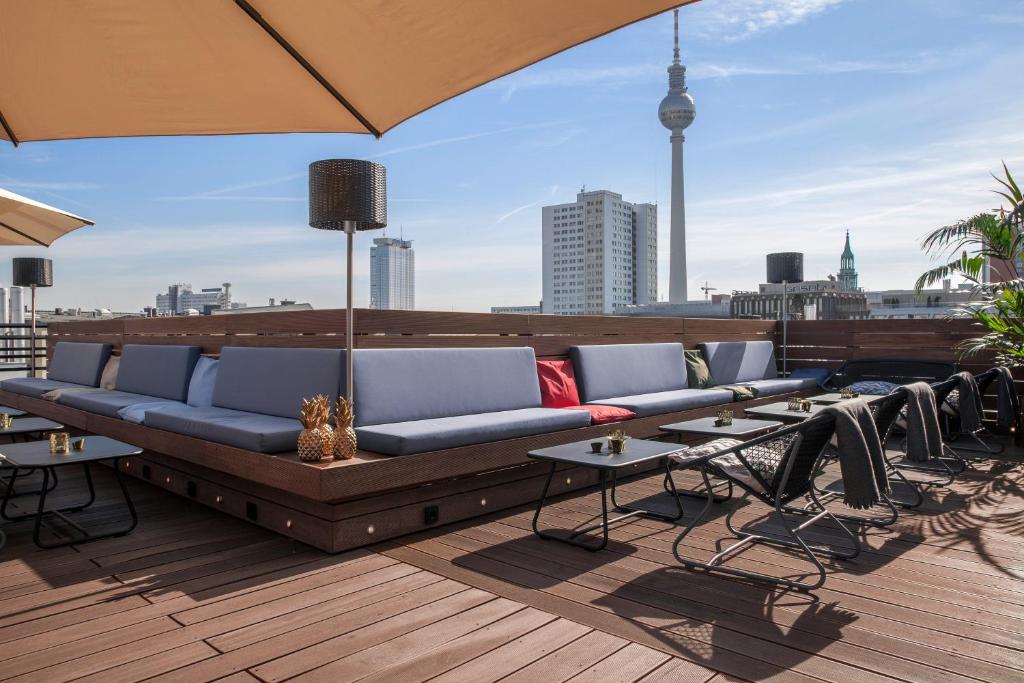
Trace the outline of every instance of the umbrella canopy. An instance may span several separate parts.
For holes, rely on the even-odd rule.
[[[0,188],[0,245],[50,246],[55,240],[72,231],[87,225],[93,225],[92,221],[30,199]]]
[[[87,2],[1,0],[0,5],[0,138],[14,142],[93,137],[298,132],[348,132],[382,134],[405,120],[452,97],[590,39],[692,0],[207,0],[91,0]]]

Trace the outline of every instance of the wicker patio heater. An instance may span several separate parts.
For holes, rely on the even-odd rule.
[[[353,400],[353,340],[354,320],[352,284],[354,235],[358,231],[382,229],[387,225],[386,170],[383,165],[370,161],[347,159],[329,159],[312,162],[309,167],[309,223],[311,227],[329,230],[343,230],[347,235],[346,300],[346,399]]]
[[[36,321],[37,317],[36,308],[36,293],[37,287],[49,287],[53,286],[52,260],[43,258],[29,257],[12,258],[13,268],[12,285],[31,288],[31,321],[30,344],[30,377],[36,377]]]

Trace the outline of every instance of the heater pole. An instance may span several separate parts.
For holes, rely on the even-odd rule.
[[[353,293],[353,254],[355,227],[353,222],[346,222],[345,231],[347,238],[347,257],[346,280],[347,291],[346,310],[346,399],[351,403],[353,399],[354,388],[353,367],[354,326]]]
[[[30,372],[32,378],[36,377],[36,287],[34,283],[31,287],[31,323],[30,334]]]

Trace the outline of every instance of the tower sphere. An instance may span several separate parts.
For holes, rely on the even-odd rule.
[[[665,128],[672,130],[687,128],[694,120],[696,112],[694,98],[687,92],[676,93],[670,92],[660,103],[658,111],[659,120]]]

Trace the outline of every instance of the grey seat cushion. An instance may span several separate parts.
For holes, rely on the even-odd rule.
[[[38,399],[43,394],[56,389],[82,389],[93,388],[92,386],[49,379],[21,377],[3,380],[0,384],[0,389],[14,393]]]
[[[342,363],[344,352],[336,349],[224,347],[221,353],[213,393],[212,406],[293,419],[298,419],[302,399],[323,393],[333,402],[342,383]]]
[[[144,425],[201,439],[229,445],[248,450],[265,453],[276,453],[296,450],[298,436],[302,429],[301,423],[296,419],[214,407],[194,407],[183,405],[174,407],[162,407],[146,411]]]
[[[769,396],[784,393],[817,388],[817,381],[813,378],[779,378],[775,379],[767,379],[740,383],[744,386],[756,388],[759,396]]]
[[[590,415],[585,411],[538,408],[523,409],[437,418],[360,427],[356,430],[360,448],[388,455],[406,455],[514,438],[561,430],[589,426]]]
[[[651,393],[632,396],[624,396],[604,399],[589,402],[598,405],[606,405],[625,408],[634,412],[639,417],[731,403],[734,399],[731,391],[715,389],[680,389],[680,390]]]
[[[585,403],[593,403],[605,399],[686,389],[688,385],[682,344],[676,343],[595,345],[571,347],[570,352],[581,401]]]
[[[160,397],[114,390],[114,391],[96,389],[92,391],[74,392],[63,393],[57,401],[62,405],[113,418],[120,418],[118,411],[132,405],[165,401],[167,400]]]
[[[357,350],[354,360],[355,410],[356,426],[376,425],[542,407],[534,351],[528,347],[505,348],[407,349],[377,349]]]
[[[130,344],[123,347],[115,388],[118,392],[125,392],[184,402],[187,396],[189,382],[200,353],[200,348],[196,346],[178,345],[144,345]]]
[[[778,375],[773,342],[769,341],[740,341],[738,342],[709,342],[698,344],[701,350],[717,385],[733,384],[768,379],[775,379]]]
[[[48,365],[47,372],[48,379],[75,384],[95,387],[99,386],[101,375],[111,352],[111,345],[102,343],[58,342],[54,348],[53,356]]]

